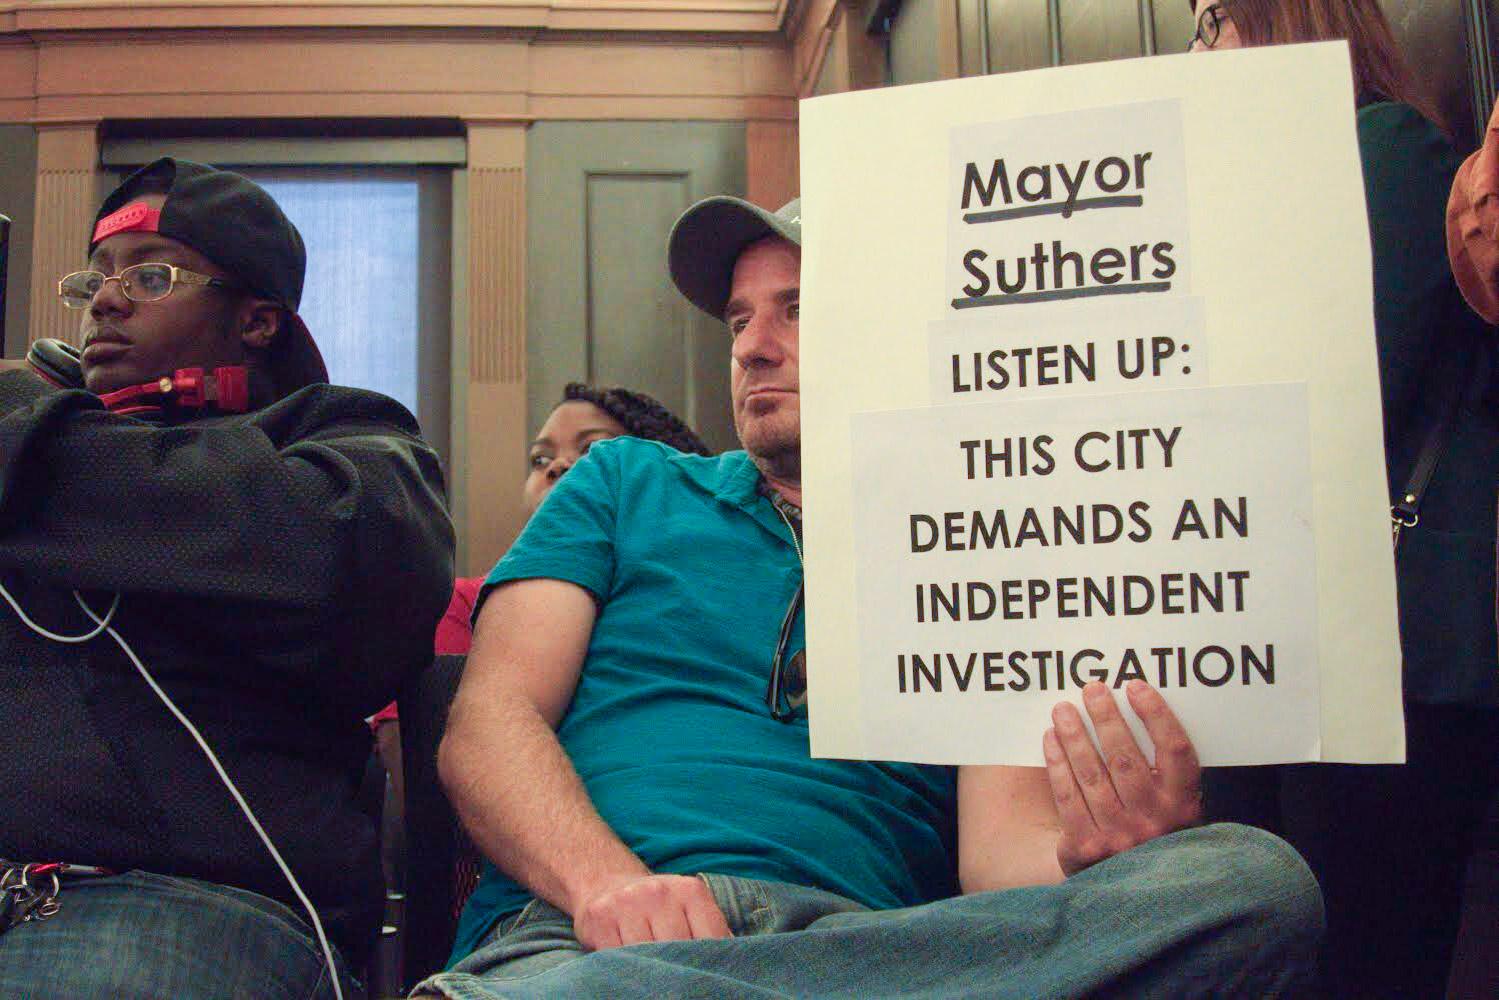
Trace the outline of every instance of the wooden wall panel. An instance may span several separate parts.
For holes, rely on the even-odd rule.
[[[796,93],[803,95],[811,95],[822,72],[830,43],[843,15],[839,0],[807,0],[801,6],[796,25],[792,28],[791,45]]]
[[[97,127],[93,124],[43,128],[38,133],[36,198],[33,243],[29,335],[31,341],[46,337],[76,341],[79,322],[78,314],[65,308],[56,295],[56,281],[63,275],[85,266],[89,229],[97,207]]]
[[[521,125],[469,123],[467,238],[465,281],[468,371],[456,374],[464,389],[456,394],[454,420],[463,422],[455,437],[461,440],[461,465],[455,461],[453,492],[459,497],[460,572],[472,575],[486,572],[519,532],[527,518],[520,491],[528,432],[526,421],[525,127]]]
[[[687,172],[662,173],[590,171],[585,180],[586,312],[587,370],[579,374],[589,380],[646,389],[676,414],[690,414],[691,392],[697,377],[688,312],[667,276],[660,256],[673,223],[693,201]]]
[[[743,80],[742,85],[744,94],[787,98],[793,101],[797,96],[793,55],[789,47],[782,45],[767,46],[740,46]],[[794,103],[791,107],[794,116]]]
[[[687,48],[661,44],[624,47],[609,44],[561,43],[538,43],[531,47],[532,71],[530,90],[536,95],[577,94],[597,94],[643,96],[680,92],[701,96],[735,96],[743,93],[744,74],[742,57],[738,46],[707,46]]]
[[[1009,72],[1047,67],[1051,61],[1050,30],[1046,0],[989,0],[990,72]],[[978,44],[964,47],[965,73],[969,71],[970,54],[972,59],[972,72],[980,73]],[[977,4],[968,4],[976,10]]]
[[[0,212],[11,219],[7,259],[0,267],[4,284],[4,356],[10,358],[23,356],[29,342],[29,307],[31,287],[31,247],[35,218],[37,135],[32,126],[0,124]]]
[[[819,96],[879,86],[885,83],[887,58],[884,43],[867,33],[863,5],[855,0],[835,0],[825,4],[813,4],[809,16],[798,28],[806,37],[796,37],[793,49],[797,59],[807,59],[806,66],[799,65],[799,93],[803,96]]]
[[[1120,0],[1066,0],[1061,7],[1061,44],[1063,63],[1068,65],[1140,56],[1143,51],[1140,34],[1139,10],[1137,4]]]
[[[1469,148],[1476,143],[1475,122],[1463,8],[1468,0],[1383,0],[1383,8],[1414,72],[1435,100],[1461,148]]]
[[[938,44],[939,79],[953,79],[961,76],[961,60],[958,6],[957,0],[937,0],[939,21]]]
[[[35,87],[37,68],[37,48],[29,39],[9,38],[0,33],[0,121],[30,121],[35,113]]]
[[[822,54],[821,65],[810,89],[804,92],[805,96],[820,96],[844,92],[850,89],[851,68],[849,64],[847,38],[848,29],[847,18],[840,16],[829,32]]]
[[[775,210],[799,194],[799,135],[796,123],[777,121],[751,121],[746,124],[747,199],[760,206]]]
[[[722,323],[699,313],[677,293],[668,276],[665,255],[667,233],[677,214],[700,197],[746,193],[747,130],[729,123],[546,122],[537,124],[529,135],[528,186],[528,375],[530,428],[534,431],[554,406],[567,381],[589,380],[625,385],[668,401],[715,448],[735,446],[728,392],[726,340]]]
[[[469,166],[470,230],[470,371],[473,382],[519,382],[524,380],[525,323],[524,300],[524,170],[517,166]]]
[[[891,31],[889,46],[890,73],[894,84],[901,85],[934,81],[943,78],[941,63],[942,9],[955,7],[955,0],[941,0],[935,3],[903,5]]]
[[[1151,7],[1153,18],[1157,54],[1175,54],[1187,51],[1188,40],[1192,37],[1196,27],[1195,19],[1187,4],[1170,2],[1154,2]]]

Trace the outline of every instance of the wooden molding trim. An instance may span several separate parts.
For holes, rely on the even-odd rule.
[[[495,32],[360,32],[315,30],[181,31],[79,34],[24,42],[0,38],[0,120],[52,124],[83,120],[158,118],[416,117],[522,122],[540,119],[795,120],[797,94],[785,41],[697,43],[679,40],[574,38],[568,41],[531,41]]]
[[[337,28],[397,27],[422,28],[483,27],[516,29],[534,32],[557,31],[749,33],[772,34],[782,30],[787,14],[788,0],[455,0],[298,0],[155,0],[38,0],[0,5],[0,31],[53,32],[114,29],[142,25],[158,28],[324,27]]]
[[[829,76],[824,93],[837,93],[882,85],[885,79],[886,55],[881,45],[867,34],[863,27],[862,10],[856,0],[818,0],[797,27],[798,32],[793,45],[798,97],[804,98],[816,94],[824,76]]]
[[[799,98],[812,94],[822,70],[834,34],[844,13],[842,0],[808,0],[805,11],[798,20],[791,39],[796,93]]]
[[[474,96],[456,98],[450,94],[400,94],[353,92],[338,94],[300,93],[214,97],[213,115],[206,115],[203,95],[163,95],[153,108],[155,118],[278,119],[301,117],[348,119],[368,118],[460,118],[472,121],[524,123],[541,120],[703,120],[736,121],[754,119],[796,121],[796,103],[791,98],[547,97],[528,99],[522,95]],[[139,118],[140,102],[130,97],[0,101],[0,121],[53,126],[88,120]]]

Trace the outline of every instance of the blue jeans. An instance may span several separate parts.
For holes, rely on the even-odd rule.
[[[0,997],[163,1000],[332,1000],[332,984],[315,938],[304,921],[283,904],[248,891],[192,879],[134,871],[115,876],[64,881],[60,898],[61,910],[48,920],[23,923],[0,935]],[[345,997],[359,996],[345,975]]]
[[[703,875],[735,935],[733,939],[655,943],[584,953],[574,938],[569,917],[540,900],[496,927],[472,955],[417,989],[461,1000],[587,997],[634,998],[687,997],[1006,998],[1283,996],[1304,985],[1314,965],[1323,922],[1321,895],[1304,862],[1287,844],[1260,830],[1223,824],[1179,832],[1128,851],[1057,884],[975,894],[893,911],[872,911],[852,901],[820,890],[712,874]]]

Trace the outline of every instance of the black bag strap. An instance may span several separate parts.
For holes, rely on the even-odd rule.
[[[1446,380],[1446,391],[1440,405],[1428,412],[1421,446],[1406,484],[1396,497],[1390,509],[1393,547],[1397,552],[1403,531],[1420,523],[1420,507],[1445,450],[1459,409],[1471,380],[1471,371],[1476,352],[1470,348],[1455,352],[1451,367],[1451,378]]]

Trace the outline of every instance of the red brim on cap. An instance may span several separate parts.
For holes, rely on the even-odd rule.
[[[107,216],[98,220],[92,233],[90,243],[90,252],[103,240],[117,233],[131,231],[150,232],[154,233],[159,231],[161,210],[152,208],[144,202],[137,201],[128,204]]]

